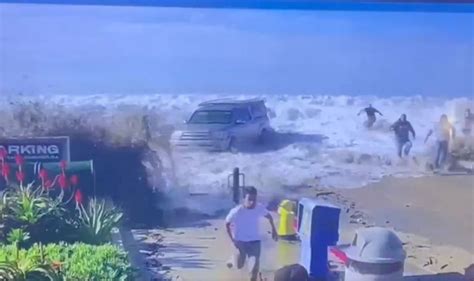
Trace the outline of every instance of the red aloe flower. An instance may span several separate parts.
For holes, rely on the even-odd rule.
[[[71,185],[76,186],[79,184],[79,177],[77,175],[73,175],[70,177],[70,181]]]
[[[62,174],[60,176],[59,174],[58,180],[59,186],[63,189],[67,188],[68,184],[67,178],[66,175]]]
[[[46,169],[41,169],[39,173],[39,178],[43,181],[49,180],[48,179],[48,174]]]
[[[16,173],[16,177],[18,181],[18,182],[22,183],[25,179],[25,173],[22,171],[17,171]]]
[[[53,187],[53,182],[49,179],[47,179],[44,184],[44,188],[49,189]]]
[[[9,178],[8,177],[10,174],[10,167],[7,163],[3,163],[1,172],[3,177],[5,178]]]
[[[82,204],[83,200],[83,196],[81,191],[79,189],[77,190],[76,191],[74,197],[76,203],[78,204]]]
[[[67,167],[67,162],[64,160],[62,160],[59,165],[60,165],[60,168],[64,171]]]
[[[0,159],[4,160],[7,156],[8,154],[5,148],[4,147],[0,147]]]
[[[19,154],[18,153],[15,157],[16,164],[19,166],[20,166],[24,164],[24,160],[23,156],[22,156]]]

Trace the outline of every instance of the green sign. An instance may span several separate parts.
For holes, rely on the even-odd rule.
[[[7,153],[7,162],[15,162],[16,155],[21,155],[28,162],[59,162],[63,160],[70,162],[70,142],[69,137],[35,137],[33,138],[16,138],[0,139],[0,149],[4,148]]]

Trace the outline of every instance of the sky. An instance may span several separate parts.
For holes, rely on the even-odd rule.
[[[474,13],[447,13],[352,11],[321,11],[217,9],[138,7],[0,4],[0,94],[97,94],[101,93],[130,94],[170,93],[175,94],[204,93],[255,94],[376,95],[385,96],[415,95],[436,96],[474,96]]]

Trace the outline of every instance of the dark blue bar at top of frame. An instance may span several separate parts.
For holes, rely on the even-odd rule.
[[[283,10],[287,9],[306,10],[348,10],[371,11],[395,11],[418,12],[449,12],[474,13],[474,0],[412,0],[382,0],[378,1],[338,0],[269,0],[0,0],[0,3],[64,4],[75,5],[138,6],[169,7],[204,8],[269,9],[279,9]]]

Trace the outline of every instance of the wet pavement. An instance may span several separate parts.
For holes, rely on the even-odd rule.
[[[187,223],[179,223],[179,226],[156,230],[133,230],[132,232],[136,240],[147,246],[142,247],[142,254],[147,256],[147,266],[153,271],[162,274],[166,271],[171,280],[182,281],[249,281],[249,276],[245,268],[241,270],[229,269],[226,264],[232,256],[234,249],[227,236],[223,219],[209,219],[211,220],[193,221]],[[270,228],[266,221],[262,221],[261,231],[262,235],[261,273],[263,278],[269,281],[273,280],[273,273],[278,269],[288,264],[298,263],[299,257],[299,242],[291,242],[280,240],[276,242],[271,239]],[[334,263],[334,269],[342,270],[342,265]],[[160,237],[155,239],[150,237]]]
[[[132,230],[134,238],[143,244],[141,253],[146,256],[146,263],[150,271],[160,275],[164,274],[174,281],[249,281],[247,270],[228,269],[226,264],[233,254],[233,248],[226,234],[223,218],[199,221],[191,221],[188,225],[184,224],[166,229],[146,230]],[[273,272],[282,267],[299,261],[299,242],[289,242],[281,240],[276,242],[271,239],[268,223],[262,221],[262,245],[261,270],[263,277],[269,281],[273,281]],[[343,281],[343,266],[332,257],[330,264],[333,272],[329,281]],[[407,265],[406,270],[407,275],[422,274],[420,270]],[[343,231],[341,235],[341,242],[349,241],[352,235],[349,231]],[[405,280],[418,280],[411,277]]]

